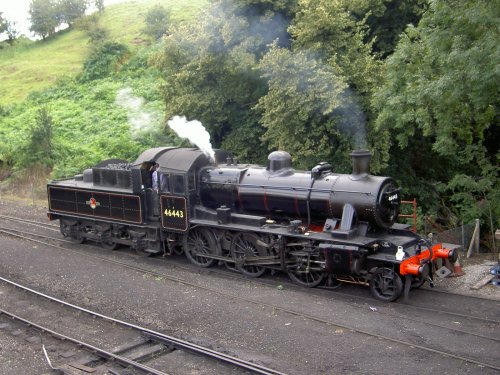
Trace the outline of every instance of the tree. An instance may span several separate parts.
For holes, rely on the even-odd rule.
[[[498,9],[494,6],[495,2],[456,0],[451,3],[441,0],[435,0],[417,28],[411,26],[402,38],[393,56],[389,57],[385,83],[377,92],[374,98],[374,104],[380,111],[377,120],[378,127],[388,127],[397,133],[397,140],[401,147],[405,146],[409,138],[413,136],[416,128],[421,129],[424,136],[433,140],[433,150],[441,154],[455,154],[469,144],[483,144],[489,127],[494,127],[498,132],[498,109],[499,99],[497,90],[500,83],[499,65],[500,49],[498,42],[498,30],[495,26],[498,20]]]
[[[281,14],[287,18],[291,19],[295,14],[298,8],[297,0],[235,0],[236,10],[238,15],[257,15],[261,16],[267,13],[277,14]]]
[[[7,29],[8,25],[7,20],[3,17],[3,13],[1,11],[0,14],[0,34],[4,33]]]
[[[349,14],[352,19],[365,25],[364,29],[364,43],[371,45],[372,51],[380,55],[385,58],[392,53],[396,45],[400,35],[409,24],[417,25],[429,2],[428,0],[342,0],[330,6],[343,8]]]
[[[392,54],[401,34],[409,24],[417,26],[424,12],[427,8],[428,0],[371,0],[374,1],[380,1],[379,5],[376,9],[372,8],[366,9],[366,12],[361,12],[359,20],[366,18],[366,24],[369,28],[364,42],[373,41],[373,51],[380,54],[384,58]]]
[[[74,23],[74,22],[85,15],[85,12],[88,6],[88,0],[59,0],[57,7],[58,16],[61,23],[66,23],[70,28]]]
[[[387,61],[387,68],[384,83],[376,92],[373,98],[373,105],[378,114],[376,121],[377,128],[392,133],[395,141],[394,158],[403,151],[414,157],[425,151],[432,161],[427,168],[435,172],[428,181],[439,188],[440,198],[434,200],[451,206],[459,216],[467,217],[464,207],[480,206],[485,199],[494,203],[494,196],[498,196],[498,169],[494,168],[499,162],[498,146],[500,139],[498,120],[500,75],[499,70],[500,52],[498,27],[499,10],[495,2],[483,0],[474,1],[458,0],[449,1],[434,0],[417,27],[410,26],[402,36],[394,53]],[[427,144],[427,151],[407,149],[418,143]],[[469,204],[464,204],[464,193],[469,195]],[[444,170],[440,170],[440,161],[446,161]]]
[[[40,36],[44,39],[53,34],[56,28],[59,24],[57,13],[57,9],[56,4],[54,0],[31,0],[29,8],[29,13],[31,25],[30,30],[34,33]]]
[[[263,137],[273,149],[279,149],[286,150],[297,157],[296,166],[302,168],[310,168],[320,161],[331,161],[338,167],[344,166],[348,158],[349,142],[348,137],[339,130],[336,112],[344,103],[343,91],[347,88],[343,78],[336,75],[332,68],[305,52],[299,51],[294,53],[286,49],[275,47],[265,55],[260,63],[259,67],[264,77],[268,79],[269,89],[268,93],[260,98],[256,108],[262,112],[261,124],[265,127],[266,131]]]
[[[40,107],[37,111],[35,116],[34,123],[30,126],[28,139],[23,151],[16,164],[17,167],[32,169],[43,167],[52,167],[54,163],[53,136],[53,119],[47,107]]]
[[[16,23],[12,21],[7,21],[7,27],[6,31],[7,37],[8,38],[7,41],[10,45],[12,45],[19,35],[19,34],[16,28],[15,27]]]
[[[128,48],[126,45],[116,42],[106,41],[96,46],[84,63],[82,75],[80,76],[81,81],[88,81],[105,77],[117,70],[121,66],[128,56],[129,52]]]
[[[164,40],[164,50],[158,63],[163,72],[165,79],[163,94],[168,118],[177,115],[186,115],[189,120],[196,119],[202,122],[212,136],[212,144],[216,147],[229,147],[242,159],[250,161],[262,161],[267,153],[267,148],[260,138],[264,130],[259,124],[259,113],[251,109],[267,89],[266,82],[256,69],[258,60],[269,48],[268,43],[279,37],[279,43],[289,44],[287,31],[288,23],[271,11],[261,14],[251,12],[241,4],[227,0],[220,0],[210,6],[199,22],[184,24],[172,29],[170,34]]]
[[[145,19],[146,26],[144,29],[144,33],[149,36],[154,40],[160,39],[167,31],[169,24],[170,16],[170,12],[165,8],[158,4],[148,10]]]
[[[294,38],[293,45],[295,49],[305,49],[314,51],[335,70],[338,75],[345,77],[349,86],[360,99],[364,110],[368,113],[370,108],[368,99],[373,88],[379,86],[382,70],[382,63],[372,55],[372,44],[364,42],[367,30],[364,20],[359,21],[351,9],[352,5],[350,0],[331,1],[327,0],[300,0],[300,10],[290,28],[291,33]]]
[[[94,4],[97,9],[98,9],[99,13],[103,13],[105,8],[104,5],[104,0],[94,0]]]
[[[75,24],[76,28],[83,31],[88,35],[89,39],[88,43],[92,45],[95,48],[105,42],[109,39],[109,34],[108,30],[100,26],[99,21],[100,17],[98,13],[94,13],[80,18]]]
[[[299,0],[299,10],[289,29],[293,39],[292,47],[294,51],[305,50],[313,52],[316,57],[349,87],[343,94],[343,104],[336,109],[335,114],[337,118],[336,131],[343,131],[342,139],[351,139],[351,147],[361,148],[370,148],[374,155],[372,166],[374,171],[383,166],[388,158],[389,141],[387,131],[373,129],[372,124],[374,114],[370,104],[372,92],[381,83],[383,68],[383,62],[373,54],[373,41],[366,42],[369,29],[366,24],[366,15],[372,13],[383,12],[383,5],[382,0],[361,0],[357,1],[343,0],[336,1],[324,0]],[[357,136],[364,133],[364,137]]]
[[[2,16],[2,12],[0,12],[0,35],[5,33],[7,37],[7,41],[11,46],[15,40],[18,36],[19,34],[16,28],[15,27],[16,23],[12,21],[10,21],[6,19]]]

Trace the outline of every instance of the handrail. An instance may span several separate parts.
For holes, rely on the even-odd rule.
[[[401,201],[401,204],[412,204],[413,208],[413,213],[411,214],[400,214],[399,217],[408,218],[412,218],[413,220],[412,232],[416,233],[417,231],[417,202],[415,197],[414,199],[410,201],[404,200]]]

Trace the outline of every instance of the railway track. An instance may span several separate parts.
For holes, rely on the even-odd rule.
[[[248,280],[246,277],[227,269],[210,268],[210,269],[201,269],[191,265],[177,259],[172,258],[168,258],[169,265],[174,263],[176,268],[192,272],[206,272],[237,280]],[[337,286],[342,285],[355,284],[354,289],[360,284],[342,281],[335,287],[331,287],[325,286],[314,289],[308,290],[308,293],[313,293],[319,290],[327,290],[329,294],[351,298],[371,304],[380,304],[371,297],[367,297],[354,292],[353,288],[349,288],[348,292],[339,291]],[[29,238],[29,236],[51,240],[64,243],[75,243],[69,240],[66,240],[60,237],[53,237],[41,235],[24,230],[2,227],[0,225],[0,233],[2,233],[44,244],[48,243]],[[433,308],[432,307],[422,306],[410,303],[411,308],[442,314],[447,314],[463,318],[480,320],[488,322],[498,323],[497,319],[488,319],[482,316],[476,316],[459,312]],[[417,293],[433,294],[449,296],[455,297],[460,296],[467,299],[479,301],[491,301],[482,297],[466,295],[440,290],[421,288]],[[286,278],[280,279],[279,282],[273,279],[260,278],[253,281],[272,286],[280,285],[298,290],[305,290],[292,283]],[[0,215],[0,219],[6,218],[11,221],[16,221],[35,225],[39,227],[59,227],[56,225],[35,221]],[[92,255],[102,260],[109,261],[116,264],[121,264],[129,268],[127,264],[96,255]],[[140,268],[136,270],[143,272],[150,272],[154,276],[167,276],[167,275]],[[65,250],[74,251],[74,249],[64,248]],[[328,295],[322,294],[323,297],[329,298]],[[401,301],[398,305],[405,305]],[[60,230],[56,229],[57,233]]]
[[[101,360],[112,361],[126,367],[133,368],[148,374],[162,375],[166,375],[166,373],[145,365],[134,359],[125,357],[119,354],[124,351],[121,347],[109,351],[78,339],[71,337],[30,320],[25,319],[20,316],[0,308],[0,316],[6,317],[11,321],[22,324],[14,325],[11,322],[2,324],[2,330],[10,329],[12,333],[16,332],[19,334],[23,326],[31,331],[36,330],[35,335],[50,335],[51,338],[55,338],[64,342],[74,344],[74,349],[80,350],[82,347],[93,354],[90,356],[80,356],[78,360],[73,359],[66,364],[56,364],[50,357],[44,344],[41,346],[48,364],[51,369],[63,374],[68,372],[71,373],[72,369],[90,372],[96,371],[96,368],[88,366]],[[30,332],[28,340],[30,340],[34,343],[39,336],[33,336],[34,332]],[[130,349],[136,349],[140,344],[139,342],[137,346],[129,344]],[[107,372],[117,373],[108,367]],[[56,350],[51,345],[51,352]],[[106,367],[100,363],[99,367]],[[75,353],[70,356],[73,357],[78,353]],[[148,343],[144,340],[143,344]]]
[[[374,300],[371,296],[367,297],[359,293],[359,284],[349,285],[350,282],[339,282],[346,287],[349,291],[339,291],[338,286],[333,288],[325,286],[314,289],[308,289],[308,293],[317,295],[326,298],[331,298],[331,295],[340,296],[356,300],[350,305],[355,308],[359,308],[359,302],[362,301],[368,304],[380,306],[386,305]],[[248,280],[248,278],[230,270],[217,268],[203,269],[185,263],[183,258],[182,261],[169,257],[166,261],[170,267],[173,263],[176,268],[190,272],[194,272],[216,274],[226,278],[237,280]],[[461,312],[435,308],[430,305],[419,305],[414,303],[406,304],[399,302],[398,305],[403,306],[407,305],[410,309],[431,312],[439,314],[447,314],[459,318],[472,319],[489,323],[499,323],[500,321],[494,318],[490,319],[483,316],[467,314]],[[68,243],[74,242],[62,238],[52,237],[42,235],[22,230],[3,227],[0,226],[0,232],[9,235],[52,246],[55,245],[34,239],[33,240],[30,236],[52,240],[57,242]],[[127,263],[108,258],[104,256],[93,254],[86,254],[89,256],[128,268],[134,269],[140,272],[145,272],[157,277],[163,277],[175,281],[183,281],[161,272],[157,272],[147,269],[135,266],[131,266]],[[287,277],[278,280],[274,279],[258,278],[260,279],[253,279],[254,282],[273,287],[280,285],[289,289],[304,290],[304,288],[299,287],[288,281]],[[490,303],[489,299],[474,296],[462,295],[445,291],[437,291],[421,288],[418,293],[445,295],[454,298],[458,296],[462,298]],[[68,251],[75,251],[82,255],[82,251],[76,251],[72,248],[67,248],[60,246],[56,246]],[[23,222],[27,222],[31,223],[33,221],[21,220]],[[9,217],[9,219],[15,221],[15,218]],[[321,293],[324,289],[328,293]],[[39,222],[33,222],[35,225]]]
[[[106,336],[121,337],[128,337],[129,341],[111,350],[99,347],[94,344],[75,338],[32,320],[24,318],[15,313],[0,308],[0,314],[8,317],[38,331],[64,341],[73,343],[77,348],[84,348],[92,354],[86,355],[77,360],[72,359],[71,364],[65,364],[60,368],[64,370],[70,367],[81,369],[91,372],[91,364],[96,363],[101,367],[105,367],[112,363],[116,363],[126,367],[132,367],[147,374],[166,375],[164,371],[142,363],[141,361],[148,358],[154,358],[157,363],[160,355],[167,355],[176,350],[180,350],[208,358],[214,361],[220,362],[238,372],[243,371],[249,373],[272,375],[285,375],[282,372],[217,351],[159,332],[92,311],[37,291],[2,277],[0,277],[1,282],[36,297],[40,297],[48,301],[56,303],[58,321],[62,320],[62,307],[66,310],[66,314],[74,321],[75,314],[86,314],[94,319],[98,318],[108,323],[105,327]],[[53,365],[46,351],[44,352],[50,366],[55,369],[60,367]],[[133,350],[135,354],[130,358],[121,354]],[[79,315],[75,323],[78,324]],[[125,330],[127,332],[115,332]]]
[[[11,216],[5,215],[0,215],[0,219],[21,223],[29,224],[31,225],[40,227],[46,229],[52,230],[58,232],[59,232],[59,226],[54,224],[49,223],[45,223],[38,221],[26,219],[19,218]]]
[[[442,350],[423,345],[413,342],[376,333],[338,321],[323,318],[291,309],[275,304],[235,295],[230,293],[200,285],[189,281],[173,277],[166,274],[148,270],[141,267],[132,266],[124,262],[119,262],[102,257],[67,248],[64,248],[51,244],[46,245],[69,251],[74,251],[81,255],[88,256],[113,263],[143,273],[147,273],[155,276],[159,276],[166,280],[170,281],[181,282],[182,284],[201,289],[235,300],[247,303],[252,303],[267,308],[285,313],[302,319],[306,319],[330,326],[334,326],[352,333],[375,338],[408,347],[415,348],[431,353],[475,364],[479,366],[496,370],[500,370],[500,364],[494,363],[490,363],[462,355],[458,355],[450,351]],[[488,335],[447,326],[440,324],[419,321],[424,324],[447,331],[478,338],[490,343],[496,343],[500,341],[495,335]],[[434,309],[437,314],[446,314],[467,320],[475,320],[480,323],[484,323],[498,327],[500,321],[496,319],[492,319],[464,314],[453,313]],[[408,310],[395,312],[381,307],[377,313],[386,317],[390,317],[394,319],[407,319],[407,312],[417,307],[397,304]],[[366,305],[360,306],[359,303],[348,303],[352,307],[366,309]],[[412,317],[412,322],[419,322],[418,317]],[[325,291],[320,291],[321,295],[325,295]],[[430,309],[421,307],[419,308],[430,311]],[[370,299],[370,304],[374,303],[373,299]],[[232,275],[226,272],[225,275]],[[193,268],[188,268],[192,272]],[[273,283],[274,288],[277,284]]]

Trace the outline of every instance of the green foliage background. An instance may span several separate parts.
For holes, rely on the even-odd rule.
[[[22,43],[0,50],[0,77],[10,95],[0,94],[0,157],[2,168],[20,172],[37,162],[51,168],[51,177],[69,176],[106,158],[134,159],[145,148],[162,145],[185,144],[165,127],[165,120],[177,114],[202,121],[211,135],[213,146],[232,150],[241,161],[264,163],[269,152],[279,148],[291,152],[296,168],[309,169],[322,160],[332,163],[336,172],[350,172],[349,150],[365,147],[373,152],[372,172],[396,177],[408,198],[418,198],[419,211],[445,227],[479,218],[492,229],[500,226],[499,131],[500,43],[499,32],[500,8],[497,1],[446,0],[226,0],[183,2],[179,0],[163,0],[159,3],[168,11],[166,34],[159,41],[143,32],[148,29],[147,12],[159,2],[147,1],[120,4],[76,24],[77,30],[61,33],[43,42]],[[144,101],[143,110],[152,114],[148,126],[140,131],[131,126],[130,114],[116,99],[125,89]],[[51,150],[44,155],[35,146],[36,140],[50,137]],[[50,54],[71,65],[59,71]],[[28,81],[32,76],[40,76],[40,85]],[[45,64],[46,69],[32,70],[35,64]],[[57,79],[45,78],[52,68]],[[18,91],[31,92],[24,101]],[[33,148],[36,158],[25,156]],[[28,67],[21,67],[24,60],[31,61]]]

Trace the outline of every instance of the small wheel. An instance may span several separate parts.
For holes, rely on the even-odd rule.
[[[102,247],[105,249],[110,250],[116,250],[119,244],[114,241],[111,239],[105,239],[107,240],[103,240],[100,242]]]
[[[312,288],[317,286],[324,280],[325,276],[325,272],[321,271],[309,271],[303,270],[299,267],[288,270],[288,274],[290,278],[294,283],[305,287]]]
[[[80,244],[84,243],[85,242],[85,238],[83,237],[71,237],[70,239],[73,243]]]
[[[426,281],[426,279],[422,277],[414,277],[411,283],[411,289],[417,289],[421,287]]]
[[[233,237],[231,244],[231,254],[235,262],[236,269],[245,275],[251,277],[259,277],[267,270],[263,267],[255,265],[244,265],[245,260],[262,255],[267,255],[267,251],[260,249],[263,247],[257,245],[259,238],[257,235],[250,233],[244,233],[240,232]]]
[[[401,294],[403,290],[403,284],[401,279],[399,275],[391,269],[386,267],[380,267],[374,272],[370,281],[370,290],[372,295],[377,299],[387,302],[391,302],[397,299]]]
[[[81,233],[78,225],[71,225],[67,224],[64,220],[60,220],[60,231],[63,236],[63,237],[67,238],[74,243],[79,244],[83,243],[85,240],[85,238],[81,236]]]
[[[154,254],[152,253],[151,253],[144,250],[146,249],[135,249],[136,254],[142,257],[150,257]]]
[[[429,264],[424,264],[423,266],[423,270],[421,275],[417,277],[418,276],[413,276],[412,280],[411,285],[410,284],[411,289],[417,289],[421,287],[428,279],[429,278],[430,268]]]
[[[61,233],[63,237],[67,238],[70,237],[71,233],[71,227],[65,223],[65,221],[61,219],[60,222],[60,233]]]
[[[325,283],[325,288],[328,289],[336,289],[342,286],[343,284],[343,282],[336,277],[336,275],[331,274],[327,274]]]
[[[182,246],[175,246],[173,250],[173,252],[177,255],[183,255],[184,253],[184,248],[183,250]]]
[[[218,260],[202,256],[201,254],[214,255],[220,255],[220,250],[214,235],[209,229],[203,228],[196,228],[189,231],[187,235],[184,238],[183,245],[186,256],[193,264],[202,267],[210,267],[217,263]]]

